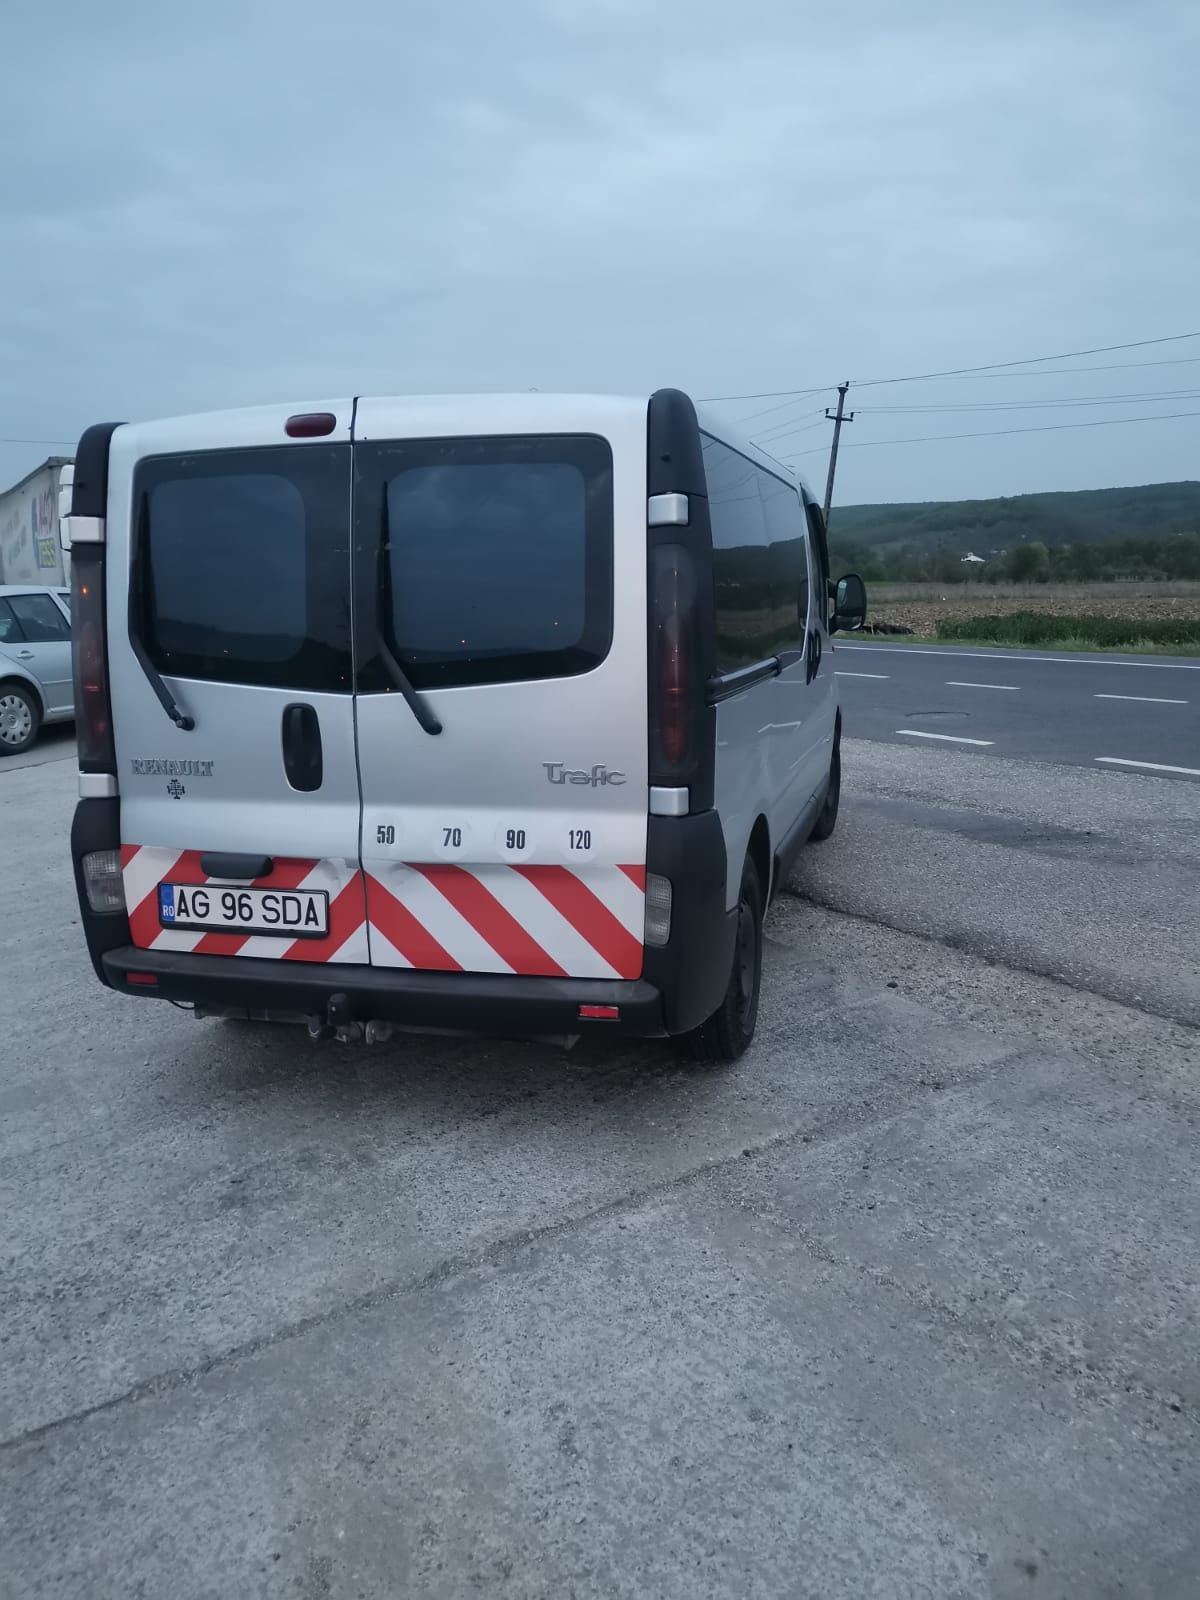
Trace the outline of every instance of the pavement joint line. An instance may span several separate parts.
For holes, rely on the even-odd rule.
[[[962,744],[979,747],[991,747],[995,741],[986,740],[908,729],[898,729],[895,734],[900,735]]]
[[[982,949],[963,936],[951,934],[938,935],[903,922],[849,909],[808,890],[799,891],[786,884],[782,891],[795,899],[831,913],[958,952],[998,970],[1020,972],[1060,986],[1076,994],[1097,997],[1131,1012],[1194,1033],[1200,1038],[1200,1022],[1146,1004],[1116,993],[1075,981],[1050,967],[1019,959],[1014,954],[996,949]]]
[[[990,684],[953,680],[946,680],[946,686],[1001,690],[1011,692],[1019,692],[1019,686],[996,684]]]
[[[1200,662],[1182,661],[1138,661],[1126,659],[1118,654],[1106,657],[1078,656],[1038,656],[1027,654],[956,651],[913,646],[887,646],[843,643],[836,646],[839,650],[862,651],[911,655],[924,655],[992,661],[999,660],[1023,662],[1033,661],[1069,665],[1117,666],[1169,670],[1188,670],[1200,672]]]
[[[1097,693],[1092,697],[1103,699],[1125,701],[1134,701],[1140,703],[1147,703],[1181,705],[1188,705],[1188,701],[1181,699],[1158,697],[1123,695],[1111,693]]]
[[[219,1351],[191,1365],[172,1368],[136,1382],[119,1393],[44,1422],[0,1440],[0,1453],[19,1449],[66,1428],[141,1401],[161,1397],[195,1384],[215,1372],[384,1304],[402,1296],[418,1294],[514,1256],[540,1242],[570,1233],[667,1196],[744,1161],[820,1135],[821,1127],[805,1124],[785,1129],[758,1142],[701,1162],[685,1171],[541,1226],[522,1229],[476,1249],[446,1257],[421,1274],[389,1281],[341,1303],[313,1313]],[[913,1101],[915,1094],[890,1105],[882,1115],[897,1115]],[[855,1122],[830,1131],[830,1137],[857,1132],[863,1124]],[[1028,1052],[1014,1050],[992,1065],[1001,1065]]]
[[[392,1282],[227,1349],[189,1367],[173,1368],[138,1382],[121,1393],[0,1440],[0,1451],[17,1450],[71,1426],[143,1400],[162,1397],[196,1384],[214,1372],[406,1294],[418,1294],[514,1256],[536,1243],[581,1229],[711,1177],[719,1179],[749,1159],[756,1160],[794,1144],[821,1140],[824,1145],[862,1133],[864,1122],[796,1126],[659,1182],[615,1197],[591,1209],[536,1228],[523,1229],[477,1250],[446,1258],[421,1275]],[[885,1269],[847,1255],[839,1255],[802,1227],[791,1229],[811,1259],[850,1268],[958,1329],[965,1324],[975,1336],[995,1338],[1010,1354],[1061,1373],[1065,1361],[1078,1381],[1105,1377],[1105,1373],[1040,1340],[1031,1343],[998,1323],[967,1316],[920,1284],[908,1285]],[[960,1082],[946,1083],[939,1096],[970,1089],[985,1079],[1001,1076],[1040,1051],[1039,1041],[1030,1040],[985,1064]],[[926,1085],[919,1082],[890,1103],[873,1107],[878,1113],[869,1124],[900,1117],[913,1108]],[[1133,1386],[1147,1402],[1170,1403],[1178,1399],[1174,1391],[1161,1391],[1137,1380]],[[1110,1384],[1129,1386],[1129,1373],[1112,1365]],[[793,899],[807,898],[786,890]],[[873,995],[863,1009],[880,998]]]
[[[1058,1346],[1045,1336],[1030,1338],[1005,1322],[962,1311],[919,1280],[909,1284],[885,1267],[840,1254],[806,1229],[803,1223],[788,1219],[788,1237],[798,1239],[803,1249],[814,1260],[830,1266],[852,1266],[877,1287],[902,1297],[927,1315],[988,1341],[1004,1351],[1015,1365],[1035,1369],[1047,1369],[1060,1380],[1067,1376],[1079,1384],[1105,1384],[1109,1389],[1138,1394],[1146,1404],[1178,1407],[1183,1397],[1178,1390],[1160,1388],[1146,1383],[1139,1374],[1110,1359],[1095,1359]],[[995,1076],[1037,1051],[1027,1051],[991,1065],[968,1083],[947,1086],[940,1098]],[[769,1210],[759,1213],[760,1219],[778,1226]]]
[[[1200,777],[1200,769],[1196,769],[1159,763],[1121,758],[1102,756],[1094,758],[1097,763],[1119,766],[1158,772]]]

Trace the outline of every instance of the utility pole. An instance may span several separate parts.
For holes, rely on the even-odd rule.
[[[846,395],[850,385],[848,380],[838,386],[838,399],[836,413],[826,408],[825,417],[834,421],[834,427],[825,493],[823,511],[824,519],[827,529],[830,521],[831,507],[841,428],[844,422],[853,422],[855,413],[845,413],[844,408]]]

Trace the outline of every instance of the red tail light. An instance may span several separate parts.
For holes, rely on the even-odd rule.
[[[76,721],[76,733],[80,770],[89,773],[110,773],[115,771],[104,613],[103,545],[77,545],[72,554],[72,619]]]
[[[676,613],[667,617],[660,623],[658,631],[658,715],[660,744],[663,756],[668,763],[676,766],[686,761],[689,751],[690,713],[689,631],[687,621],[682,615]]]
[[[680,544],[663,544],[653,547],[651,559],[652,692],[651,697],[652,730],[651,769],[660,781],[670,781],[693,757],[694,699],[699,687],[694,672],[696,581],[691,553]]]

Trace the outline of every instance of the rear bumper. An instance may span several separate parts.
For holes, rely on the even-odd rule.
[[[141,950],[128,945],[107,951],[100,957],[105,983],[122,992],[192,1004],[215,1010],[291,1013],[338,1023],[386,1020],[414,1026],[499,1034],[534,1035],[603,1031],[640,1037],[661,1037],[666,1031],[661,991],[645,980],[609,981],[430,972],[233,957],[198,956],[174,951]],[[618,1020],[580,1019],[580,1006],[618,1006]],[[131,972],[142,976],[142,982],[129,982]]]
[[[127,915],[90,911],[80,865],[84,853],[121,847],[119,798],[80,800],[73,823],[72,846],[81,917],[94,969],[103,983],[121,992],[193,1003],[216,1010],[289,1012],[328,1021],[331,1002],[351,1021],[386,1020],[420,1026],[514,1035],[575,1033],[585,1029],[644,1037],[682,1034],[700,1025],[721,1004],[732,965],[737,912],[726,908],[725,847],[719,818],[714,811],[681,818],[649,817],[646,868],[671,880],[674,896],[671,937],[665,947],[645,947],[643,975],[634,981],[537,978],[254,959],[134,948]],[[620,1020],[580,1019],[581,1005],[619,1006]],[[129,984],[130,970],[153,977],[154,983]]]

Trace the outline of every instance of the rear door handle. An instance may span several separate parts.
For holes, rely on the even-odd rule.
[[[321,734],[317,713],[311,705],[295,703],[287,706],[283,711],[281,732],[284,769],[290,786],[297,791],[310,792],[320,788],[323,778],[323,756]]]
[[[34,652],[27,650],[23,650],[16,652],[17,659],[26,660],[30,660],[34,659]]]
[[[248,882],[269,876],[274,871],[274,861],[270,856],[214,852],[206,852],[201,855],[200,863],[202,871],[207,877]]]

